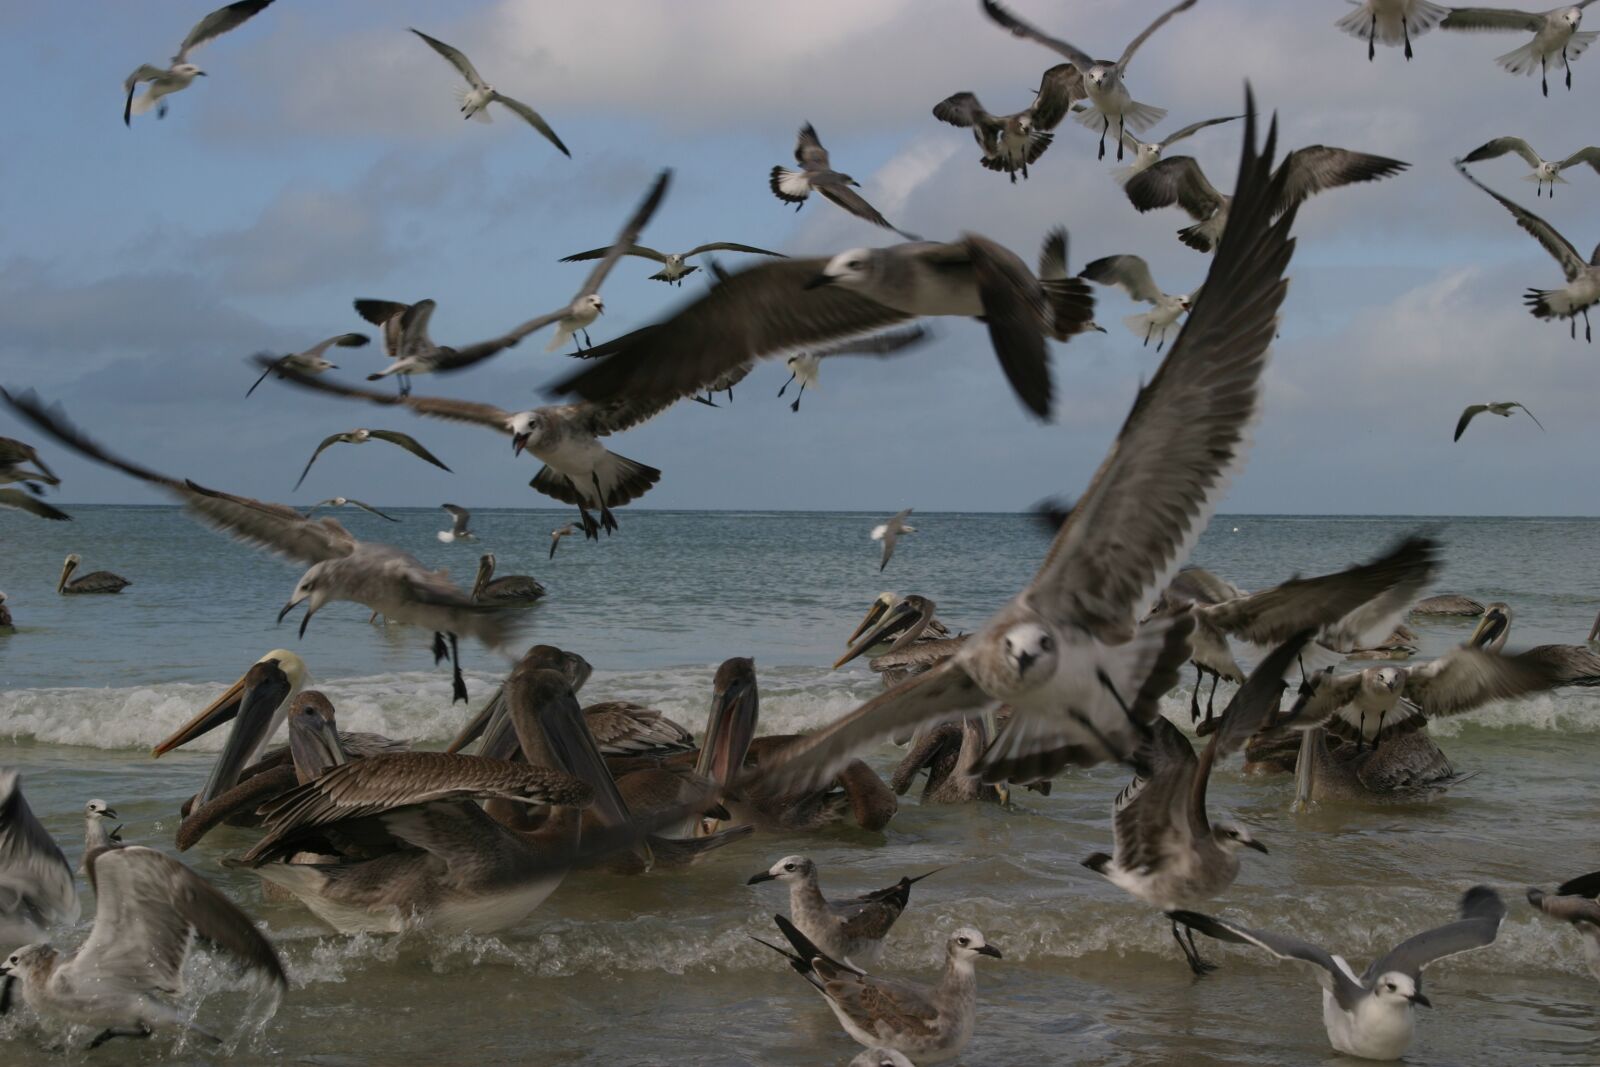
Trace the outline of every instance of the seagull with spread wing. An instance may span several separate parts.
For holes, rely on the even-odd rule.
[[[768,185],[779,200],[796,205],[796,211],[800,210],[813,190],[849,213],[882,228],[892,230],[908,240],[920,240],[916,236],[898,229],[890,223],[854,189],[860,184],[848,175],[832,170],[828,151],[823,147],[813,126],[808,122],[798,133],[795,155],[801,169],[793,170],[778,166],[773,166]]]
[[[1351,36],[1366,39],[1369,45],[1369,62],[1375,58],[1377,42],[1392,46],[1403,45],[1405,58],[1409,61],[1413,58],[1412,37],[1424,35],[1450,13],[1450,7],[1428,0],[1347,0],[1356,8],[1337,20],[1336,26]]]
[[[1580,56],[1600,35],[1600,31],[1579,31],[1584,11],[1594,0],[1579,1],[1542,12],[1478,7],[1452,8],[1440,25],[1443,30],[1528,32],[1534,35],[1528,43],[1497,58],[1496,62],[1513,75],[1531,75],[1536,67],[1540,71],[1542,92],[1548,98],[1547,67],[1557,61],[1565,68],[1566,86],[1570,92],[1572,85],[1571,62]]]
[[[368,504],[358,500],[341,496],[337,496],[322,501],[311,507],[306,513],[308,518],[318,509],[324,507],[342,507],[350,505],[378,516],[392,522],[400,521]]]
[[[125,125],[131,125],[132,115],[145,113],[158,105],[157,117],[164,118],[168,110],[164,97],[187,88],[197,76],[206,76],[206,72],[190,61],[190,54],[204,44],[238,27],[271,4],[273,0],[238,0],[208,14],[191,29],[167,68],[142,63],[124,82],[126,98],[123,118]],[[147,91],[136,99],[135,94],[140,83],[148,83]]]
[[[1234,115],[1203,120],[1183,127],[1159,139],[1144,141],[1131,132],[1124,131],[1122,139],[1127,148],[1134,152],[1133,162],[1126,167],[1114,171],[1114,176],[1119,184],[1125,184],[1131,178],[1159,162],[1167,148],[1176,143],[1186,139],[1203,129],[1235,120],[1242,116]]]
[[[975,94],[966,91],[954,94],[934,106],[932,113],[936,118],[953,126],[971,129],[982,153],[979,163],[987,169],[1007,173],[1014,184],[1019,172],[1026,180],[1029,165],[1036,162],[1053,141],[1053,130],[1069,113],[1072,103],[1085,97],[1082,73],[1072,63],[1061,63],[1047,70],[1032,104],[1024,110],[1008,115],[994,115],[985,110]]]
[[[799,381],[799,388],[789,408],[797,414],[800,404],[800,399],[806,389],[817,387],[821,362],[834,357],[850,355],[866,355],[880,358],[900,354],[928,339],[930,333],[919,325],[903,330],[886,332],[859,339],[846,341],[788,357],[786,364],[792,374],[777,393],[779,397],[784,396],[790,384]]]
[[[1553,184],[1568,184],[1560,175],[1562,170],[1572,166],[1588,164],[1600,174],[1600,146],[1589,146],[1578,150],[1562,160],[1547,160],[1538,154],[1526,140],[1513,136],[1505,136],[1490,140],[1463,157],[1462,163],[1470,163],[1496,158],[1513,153],[1521,157],[1532,169],[1523,179],[1536,182],[1536,196],[1541,196],[1544,185],[1550,185],[1552,200],[1554,195]]]
[[[1491,189],[1472,176],[1459,159],[1455,166],[1465,178],[1507,209],[1520,227],[1537,241],[1561,265],[1567,284],[1561,289],[1548,290],[1528,289],[1523,300],[1534,316],[1541,319],[1569,319],[1572,339],[1576,337],[1576,318],[1581,314],[1586,324],[1586,341],[1592,341],[1588,310],[1600,301],[1600,244],[1587,263],[1571,243],[1545,220]]]
[[[335,346],[348,348],[361,347],[369,343],[367,335],[356,333],[346,333],[327,338],[308,350],[275,358],[254,382],[246,394],[248,398],[269,375],[287,368],[304,375],[317,375],[338,367],[324,358],[324,353],[331,347]]]
[[[696,246],[685,252],[665,253],[637,244],[630,245],[623,250],[623,255],[649,259],[662,264],[662,269],[649,277],[654,280],[681,286],[683,278],[700,269],[697,265],[686,263],[691,258],[705,253],[721,251],[786,258],[780,253],[734,242],[711,242]],[[611,250],[612,245],[562,257],[561,262],[579,262],[604,258]]]
[[[363,444],[373,440],[388,442],[447,472],[451,469],[409,435],[396,431],[377,429],[359,428],[330,435],[321,442],[308,461],[295,485],[295,489],[299,488],[317,458],[328,448],[338,443]]]
[[[1525,406],[1518,402],[1492,402],[1484,404],[1475,404],[1467,406],[1462,412],[1454,433],[1453,440],[1459,441],[1467,427],[1476,416],[1485,412],[1495,415],[1509,418],[1514,410],[1520,409],[1543,430],[1542,424]]]
[[[484,80],[463,52],[414,28],[412,32],[455,67],[468,83],[469,89],[459,91],[462,117],[485,123],[493,122],[487,106],[491,103],[498,102],[515,113],[542,135],[569,159],[572,154],[544,119],[528,105],[502,94]]]
[[[1079,276],[1099,284],[1121,288],[1133,300],[1152,305],[1152,310],[1123,318],[1124,324],[1148,346],[1151,339],[1156,339],[1158,353],[1164,346],[1168,332],[1175,329],[1179,321],[1192,307],[1197,294],[1167,294],[1155,283],[1147,262],[1140,255],[1120,254],[1101,258],[1086,265]]]

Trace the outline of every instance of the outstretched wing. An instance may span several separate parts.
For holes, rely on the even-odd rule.
[[[346,434],[341,432],[331,435],[323,440],[314,451],[304,468],[294,487],[297,491],[303,482],[315,460],[328,448],[347,439]]]
[[[1197,161],[1192,156],[1173,156],[1161,160],[1129,179],[1123,188],[1132,205],[1142,213],[1176,204],[1197,221],[1204,221],[1225,205],[1225,199],[1206,178]]]
[[[1175,15],[1194,6],[1197,0],[1180,0],[1182,1],[1160,15],[1140,34],[1128,44],[1118,62],[1119,71],[1126,71],[1133,56],[1140,46]]]
[[[1104,285],[1120,287],[1135,300],[1154,304],[1160,301],[1164,294],[1156,284],[1152,276],[1147,263],[1142,257],[1130,254],[1123,254],[1104,257],[1088,263],[1080,273],[1081,277]]]
[[[1484,404],[1468,405],[1463,411],[1459,419],[1454,432],[1453,440],[1458,441],[1474,417],[1488,410],[1488,406]]]
[[[1034,129],[1048,132],[1056,127],[1068,115],[1072,102],[1086,98],[1082,73],[1073,63],[1062,63],[1048,69],[1042,76],[1040,86],[1032,107]]]
[[[1527,162],[1530,167],[1538,167],[1542,159],[1524,139],[1513,136],[1506,136],[1493,139],[1473,150],[1461,160],[1465,163],[1477,162],[1494,158],[1514,152]]]
[[[1463,31],[1522,31],[1537,33],[1544,27],[1544,14],[1539,12],[1477,7],[1454,7],[1439,25],[1441,29]]]
[[[1506,912],[1506,906],[1498,894],[1487,886],[1478,885],[1468,890],[1462,897],[1457,921],[1411,937],[1371,964],[1363,977],[1368,983],[1387,973],[1399,972],[1407,975],[1420,984],[1420,974],[1427,965],[1440,959],[1489,945],[1495,940]]]
[[[190,52],[207,42],[241,25],[271,4],[274,0],[238,0],[208,14],[194,26],[184,40],[174,62],[185,62]]]
[[[0,490],[0,506],[8,506],[23,510],[44,518],[57,521],[70,520],[70,515],[22,490],[5,488]]]
[[[492,99],[499,102],[517,114],[539,132],[565,155],[571,159],[571,153],[550,126],[534,109],[522,102],[498,92],[494,92]]]
[[[284,380],[300,387],[330,395],[356,399],[383,406],[400,406],[410,408],[415,414],[486,427],[510,435],[511,412],[491,405],[452,398],[413,395],[401,396],[328,380],[326,376],[314,377],[286,369],[283,374]],[[272,361],[257,356],[257,363],[264,365]]]
[[[389,442],[398,446],[425,461],[448,472],[450,468],[441,461],[414,438],[401,432],[389,430],[373,430],[370,434],[372,438]]]
[[[1199,121],[1183,127],[1161,139],[1162,145],[1168,147],[1191,136],[1200,130],[1215,125],[1233,121],[1241,117],[1237,115],[1215,118]]]
[[[564,257],[559,262],[576,262],[597,260],[606,256],[614,246],[605,246]],[[623,254],[650,259],[664,264],[667,258],[664,254],[651,248],[635,244],[624,249]]]
[[[418,30],[412,28],[411,32],[415,34],[453,65],[475,90],[489,88],[467,57],[459,50]]]
[[[1409,670],[1403,694],[1418,705],[1429,718],[1459,714],[1498,700],[1507,700],[1555,687],[1562,680],[1547,660],[1527,653],[1502,655],[1473,648],[1456,648],[1439,658]]]
[[[786,258],[783,253],[768,250],[735,242],[712,242],[697,246],[685,253],[684,258],[689,258],[703,253],[717,251],[725,251],[770,256],[780,258]]]
[[[1470,182],[1489,195],[1509,211],[1519,226],[1532,236],[1560,263],[1566,278],[1570,282],[1585,272],[1587,265],[1572,244],[1543,219],[1486,186],[1471,175],[1461,163],[1457,162],[1457,170]]]
[[[1323,948],[1298,939],[1265,931],[1254,930],[1194,912],[1180,910],[1167,913],[1174,921],[1218,940],[1253,945],[1266,951],[1278,958],[1310,963],[1325,970],[1330,977],[1331,989],[1340,1006],[1348,1011],[1365,995],[1365,990],[1349,969]]]
[[[1408,163],[1386,157],[1321,145],[1313,145],[1292,151],[1281,165],[1286,177],[1276,209],[1280,212],[1328,189],[1351,184],[1382,179],[1409,168]]]
[[[982,0],[982,8],[989,18],[1018,37],[1031,39],[1062,55],[1080,71],[1087,71],[1096,64],[1093,58],[1070,43],[1050,37],[1015,15],[995,0]],[[1186,0],[1188,4],[1194,0]]]

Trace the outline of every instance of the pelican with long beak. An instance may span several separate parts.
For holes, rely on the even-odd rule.
[[[1549,670],[1555,687],[1574,686],[1592,687],[1600,686],[1600,656],[1584,645],[1546,644],[1527,649],[1521,656],[1535,659]],[[1492,602],[1485,607],[1483,615],[1466,645],[1493,653],[1503,652],[1514,616],[1512,609],[1505,602]],[[1600,618],[1596,619],[1595,631],[1591,631],[1591,640],[1600,627]]]
[[[193,802],[196,806],[206,804],[239,783],[241,770],[256,760],[287,717],[289,707],[305,683],[307,672],[302,658],[290,651],[278,648],[261,657],[244,675],[208,706],[151,751],[155,759],[231,721],[234,725],[203,789]]]
[[[133,583],[110,571],[97,571],[88,573],[74,579],[72,576],[81,564],[81,557],[75,552],[65,558],[56,589],[58,595],[116,594]]]
[[[850,638],[852,643],[832,667],[836,669],[868,652],[878,655],[901,650],[922,638],[925,633],[943,636],[949,631],[934,618],[935,604],[931,599],[913,594],[894,600],[890,593],[882,593]]]

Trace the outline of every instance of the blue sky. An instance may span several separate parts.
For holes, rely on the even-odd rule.
[[[19,94],[0,159],[0,384],[35,388],[108,443],[154,468],[233,491],[303,505],[337,494],[397,505],[545,506],[525,485],[537,468],[494,434],[265,387],[245,401],[251,352],[297,350],[340,330],[368,330],[349,307],[354,296],[438,300],[432,333],[443,344],[478,341],[568,299],[587,269],[558,258],[605,242],[662,165],[675,168],[674,187],[644,238],[664,250],[727,239],[808,255],[885,242],[890,236],[819,202],[796,214],[770,196],[766,171],[790,158],[795,128],[808,119],[865,194],[900,226],[938,239],[976,230],[1032,258],[1047,227],[1068,226],[1074,267],[1107,253],[1143,254],[1168,292],[1198,287],[1210,261],[1176,242],[1177,212],[1135,213],[1095,154],[1095,135],[1069,122],[1024,184],[981,169],[970,135],[931,118],[937,100],[969,88],[994,112],[1022,108],[1054,54],[990,25],[974,0],[819,0],[806,4],[507,1],[481,4],[282,1],[197,56],[211,76],[171,99],[170,117],[121,124],[121,80],[140,62],[164,61],[207,3],[0,3],[0,55]],[[1202,0],[1143,47],[1128,77],[1137,98],[1171,109],[1156,131],[1238,110],[1248,76],[1263,107],[1280,111],[1285,145],[1323,143],[1393,155],[1415,165],[1397,180],[1325,194],[1302,210],[1293,279],[1253,457],[1223,507],[1229,512],[1595,514],[1600,507],[1582,488],[1600,483],[1600,427],[1589,415],[1600,374],[1600,351],[1525,313],[1521,290],[1559,284],[1559,268],[1498,207],[1454,174],[1448,161],[1495,135],[1516,134],[1558,157],[1590,138],[1600,57],[1577,62],[1574,93],[1503,73],[1491,61],[1520,38],[1434,32],[1417,40],[1414,62],[1340,34],[1341,1]],[[720,411],[686,404],[610,442],[615,450],[665,471],[643,507],[1010,510],[1081,490],[1158,356],[1120,325],[1136,309],[1119,291],[1101,290],[1097,317],[1111,332],[1055,347],[1056,423],[1034,424],[1010,396],[979,323],[939,320],[938,343],[900,362],[838,361],[793,415],[775,395],[787,374],[778,364],[758,368]],[[528,407],[572,364],[538,336],[475,372],[415,383],[418,390]],[[1018,13],[1098,54],[1116,55],[1164,0],[1013,0]],[[539,109],[574,152],[570,161],[505,112],[490,127],[459,120],[455,73],[405,28],[411,25],[463,48],[495,86]],[[1551,200],[1535,200],[1519,160],[1481,164],[1479,177],[1545,216],[1584,252],[1600,237],[1600,176],[1584,169]],[[680,291],[646,280],[651,265],[633,259],[613,272],[596,341],[653,320],[702,289],[697,275]],[[65,479],[63,502],[154,502],[147,488],[77,460],[0,414],[0,433],[34,440]],[[410,431],[456,470],[445,475],[381,445],[328,453],[294,494],[297,472],[322,436],[361,425]],[[1240,129],[1223,125],[1186,143],[1219,188],[1231,188]],[[1454,446],[1449,435],[1464,404],[1521,399],[1544,421],[1484,419]],[[350,375],[382,366],[376,346],[335,356]]]

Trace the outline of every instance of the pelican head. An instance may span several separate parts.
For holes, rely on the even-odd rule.
[[[860,636],[880,619],[886,611],[893,607],[897,600],[896,594],[891,591],[884,591],[877,595],[860,624],[855,629],[847,640],[847,644],[853,644]]]
[[[513,759],[519,749],[519,741],[506,709],[506,690],[503,684],[476,717],[466,725],[447,748],[446,752],[459,752],[479,737],[484,737],[477,754],[488,758]],[[569,688],[575,695],[582,688],[592,672],[592,666],[581,656],[549,645],[531,646],[520,663],[528,670],[541,669],[556,671],[565,677]]]
[[[753,885],[768,881],[776,880],[790,883],[804,880],[815,875],[815,866],[812,860],[802,855],[790,855],[779,860],[767,870],[751,876],[747,881],[747,885]]]
[[[835,670],[869,650],[889,642],[884,652],[896,651],[913,643],[928,627],[933,615],[934,603],[928,598],[913,594],[897,600],[886,612],[881,612],[879,621],[858,638],[834,664]]]
[[[1467,643],[1468,647],[1475,647],[1490,652],[1499,652],[1504,646],[1508,636],[1513,614],[1508,604],[1501,602],[1492,602],[1485,607],[1484,613]]]
[[[827,285],[838,285],[844,288],[859,289],[868,285],[876,273],[878,257],[874,249],[856,248],[839,253],[832,258],[820,273],[805,283],[805,289],[812,289]]]
[[[696,766],[697,774],[723,786],[730,784],[739,773],[754,737],[759,717],[759,696],[753,660],[744,656],[727,659],[719,668],[714,680],[712,701],[706,729]]]
[[[326,585],[327,561],[314,563],[302,576],[297,583],[290,599],[280,611],[277,620],[280,623],[288,613],[302,602],[307,603],[307,609],[299,628],[299,636],[303,637],[311,617],[332,598]]]
[[[471,592],[472,598],[477,598],[491,579],[494,573],[497,561],[494,553],[485,553],[481,555],[475,580]]]
[[[309,690],[300,693],[294,698],[288,714],[289,748],[297,779],[302,784],[315,779],[330,769],[348,761],[338,735],[334,706],[321,691]]]
[[[71,553],[65,558],[58,582],[57,589],[58,594],[64,590],[72,574],[81,564],[81,556],[76,553]]]
[[[237,783],[240,771],[256,758],[282,722],[292,698],[303,686],[307,673],[302,658],[289,650],[277,649],[264,655],[216,700],[152,750],[152,756],[157,758],[230,721],[236,722],[200,796],[199,803],[208,802]]]
[[[1431,1007],[1431,1002],[1421,992],[1415,979],[1411,976],[1402,972],[1387,972],[1379,976],[1372,988],[1372,995],[1381,1002],[1391,1006],[1412,1005]]]
[[[1245,826],[1229,822],[1220,822],[1213,825],[1212,836],[1216,844],[1226,852],[1233,853],[1242,848],[1249,848],[1267,855],[1268,849],[1261,842],[1257,841]]]

